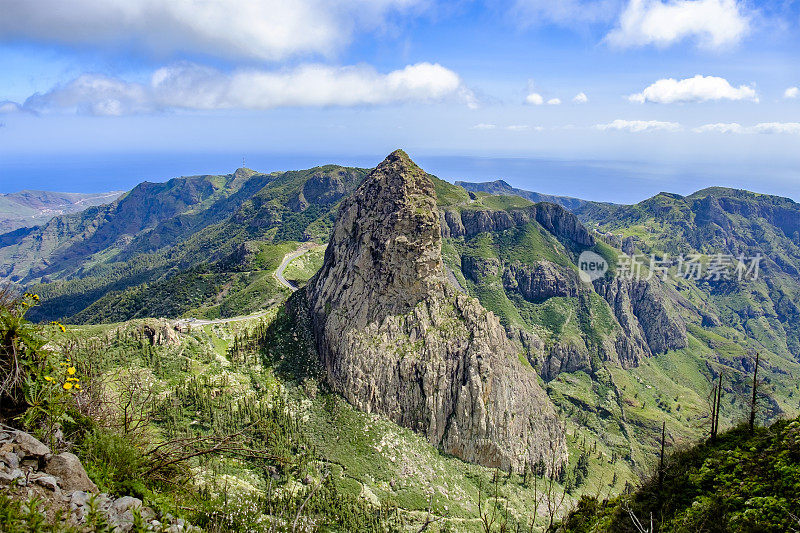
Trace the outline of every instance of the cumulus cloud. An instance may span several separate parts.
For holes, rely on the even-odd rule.
[[[3,15],[0,19],[0,38],[33,40],[80,46],[134,46],[159,55],[177,52],[206,54],[216,56],[279,60],[295,55],[310,53],[328,55],[340,49],[350,41],[355,30],[385,27],[388,14],[419,11],[425,7],[425,0],[87,0],[39,0],[33,1],[11,0],[1,2]]]
[[[800,134],[800,123],[796,122],[783,123],[775,122],[771,122],[769,123],[761,123],[754,126],[753,131],[757,133],[768,134]]]
[[[697,133],[705,133],[709,132],[722,133],[747,134],[800,134],[800,123],[794,122],[781,123],[779,122],[770,122],[768,123],[760,123],[750,127],[745,127],[737,123],[724,123],[708,124],[697,127],[692,130]]]
[[[737,88],[732,86],[726,79],[718,77],[697,75],[691,78],[679,80],[672,78],[658,80],[640,93],[630,95],[628,100],[638,103],[650,102],[663,104],[699,102],[725,100],[747,100],[758,102],[758,97],[753,87],[742,85]]]
[[[796,87],[791,87],[787,89],[786,90],[784,94],[784,98],[790,99],[794,99],[799,97],[800,95],[800,88]]]
[[[559,105],[561,104],[561,100],[558,98],[551,98],[553,99],[549,99],[547,102],[548,105]]]
[[[531,92],[526,96],[525,100],[527,104],[534,105],[542,105],[544,102],[544,98],[540,94],[535,92]]]
[[[697,127],[692,130],[696,133],[704,133],[708,132],[719,133],[745,133],[746,129],[738,123],[715,123],[713,124],[708,124]]]
[[[604,124],[597,124],[593,128],[603,131],[624,131],[636,133],[659,131],[677,131],[681,129],[680,124],[673,122],[632,120],[617,119],[610,123]]]
[[[0,114],[9,114],[21,112],[22,108],[17,103],[10,101],[0,101]]]
[[[573,99],[573,103],[583,104],[588,102],[588,98],[586,94],[583,92],[579,92]]]
[[[47,93],[33,95],[25,101],[24,108],[37,112],[68,111],[94,115],[117,115],[149,113],[172,109],[209,110],[224,109],[263,109],[300,106],[305,107],[376,105],[407,102],[429,102],[449,99],[458,100],[472,107],[476,105],[475,98],[456,73],[438,64],[418,63],[384,75],[367,66],[335,67],[320,65],[305,65],[289,70],[274,71],[254,70],[239,70],[229,73],[193,64],[184,64],[162,68],[153,73],[149,85],[96,75],[83,75],[69,83],[54,88]]]
[[[620,17],[618,26],[607,35],[606,39],[611,45],[621,47],[631,47],[651,45],[666,47],[688,38],[695,39],[704,47],[720,48],[738,43],[750,30],[750,18],[740,3],[735,0],[637,0],[631,0]]]

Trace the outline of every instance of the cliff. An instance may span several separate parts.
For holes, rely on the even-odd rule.
[[[499,321],[473,298],[459,293],[447,282],[441,256],[442,231],[433,183],[401,150],[387,157],[342,204],[320,272],[309,282],[307,296],[317,348],[332,387],[360,410],[379,413],[426,436],[431,443],[467,461],[519,471],[528,463],[555,457],[559,466],[566,453],[562,427],[535,371],[520,356],[522,345],[509,339]]]

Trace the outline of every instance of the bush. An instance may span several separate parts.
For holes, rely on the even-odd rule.
[[[149,462],[141,450],[127,437],[102,429],[94,429],[84,440],[81,446],[81,456],[87,472],[102,491],[120,495],[125,494],[143,498],[148,492],[144,483],[143,474],[147,470]]]

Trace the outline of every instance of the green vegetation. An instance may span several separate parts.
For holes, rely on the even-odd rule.
[[[662,482],[655,473],[634,493],[602,501],[592,497],[583,497],[558,530],[574,533],[596,531],[637,532],[636,521],[649,528],[652,521],[661,532],[726,532],[741,531],[780,532],[797,530],[800,525],[800,491],[800,418],[789,421],[780,421],[767,428],[758,428],[751,434],[744,425],[719,435],[716,441],[704,443],[670,454],[666,461]]]
[[[319,246],[308,251],[299,257],[293,260],[289,263],[284,271],[284,277],[288,280],[301,284],[307,282],[321,267],[323,263],[325,250],[325,246]]]

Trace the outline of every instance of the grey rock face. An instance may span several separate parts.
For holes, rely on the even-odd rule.
[[[534,302],[557,296],[574,297],[578,295],[580,282],[576,275],[571,271],[561,268],[549,261],[539,261],[532,265],[516,262],[512,264],[504,271],[503,280],[504,290],[509,291],[514,290],[519,292],[526,300]]]
[[[677,316],[665,292],[654,282],[642,280],[629,280],[618,278],[611,280],[602,277],[593,284],[596,291],[608,302],[625,334],[617,339],[616,353],[620,354],[621,363],[630,365],[638,364],[642,357],[686,347],[688,341],[685,323]]]
[[[522,345],[509,339],[497,318],[474,299],[459,293],[447,283],[441,259],[441,226],[432,182],[404,153],[398,150],[389,156],[342,205],[320,272],[309,283],[306,296],[318,351],[332,387],[356,407],[368,412],[377,412],[424,435],[433,444],[465,460],[491,466],[521,470],[525,464],[556,455],[558,465],[566,455],[562,426],[533,369],[520,360]]]
[[[446,210],[441,215],[442,229],[442,236],[447,237],[470,237],[480,233],[500,231],[524,225],[532,221],[536,221],[548,231],[561,240],[566,240],[574,242],[582,246],[593,246],[595,241],[592,235],[573,214],[560,206],[548,203],[540,203],[528,207],[506,211],[498,211],[465,209],[460,211]]]

